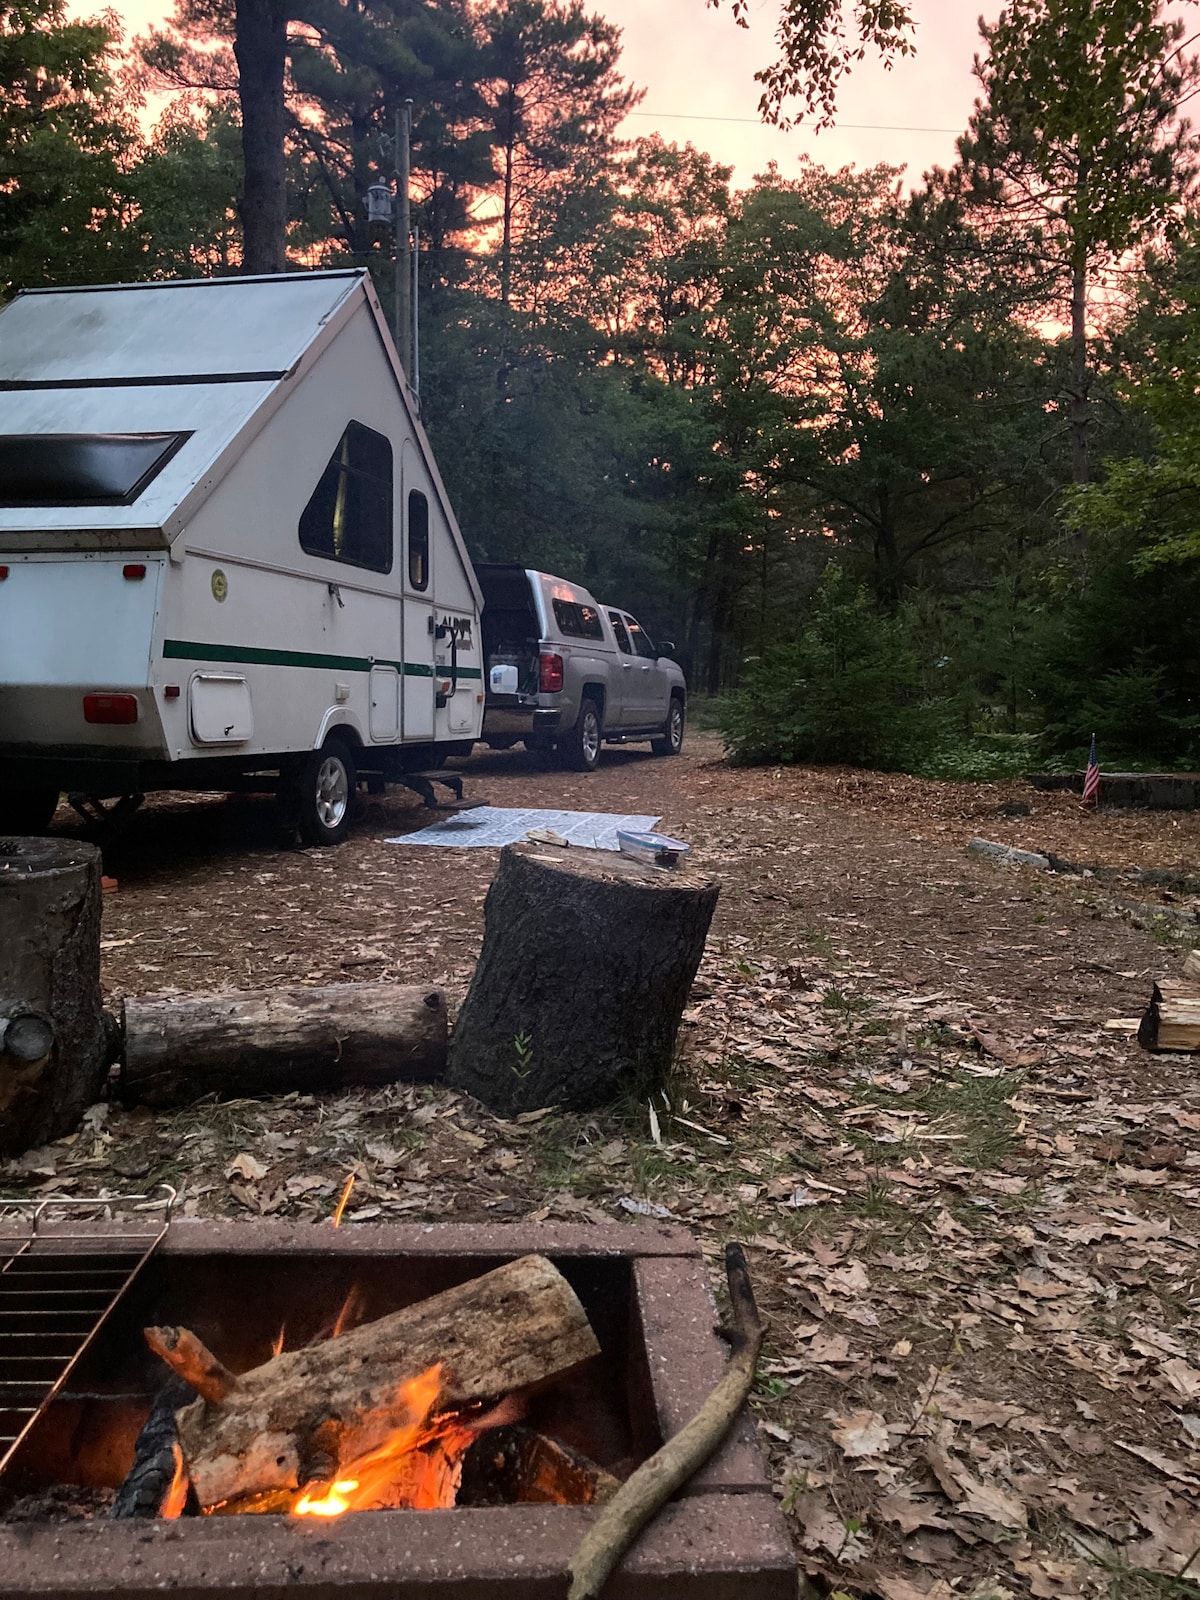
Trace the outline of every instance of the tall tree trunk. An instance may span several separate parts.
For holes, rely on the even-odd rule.
[[[515,85],[510,85],[506,96],[507,112],[507,125],[504,152],[504,171],[501,270],[501,302],[505,309],[509,307],[511,299],[513,216],[513,189],[514,185],[516,93]]]
[[[235,33],[234,52],[238,68],[244,169],[243,190],[239,205],[243,234],[243,271],[247,274],[266,274],[286,271],[286,174],[284,148],[285,122],[284,86],[287,40],[287,12],[280,0],[235,0]]]
[[[880,607],[889,614],[894,614],[899,606],[901,589],[900,560],[896,537],[895,521],[888,490],[885,484],[878,492],[879,519],[876,525],[874,547],[876,600]]]
[[[1072,270],[1069,417],[1071,440],[1072,481],[1076,484],[1087,484],[1090,479],[1089,443],[1088,438],[1089,402],[1088,357],[1086,322],[1087,300],[1087,258],[1083,250],[1077,250]]]

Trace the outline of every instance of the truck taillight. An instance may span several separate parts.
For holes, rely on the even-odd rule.
[[[91,724],[128,725],[136,723],[138,719],[138,704],[134,695],[94,693],[83,696],[84,719]]]
[[[554,693],[562,691],[564,680],[564,666],[562,657],[554,653],[542,653],[539,657],[539,688],[541,692]]]
[[[130,563],[123,566],[123,577],[127,580],[138,581],[145,578],[147,569],[145,563]]]

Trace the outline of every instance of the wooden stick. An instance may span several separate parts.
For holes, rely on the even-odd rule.
[[[730,1359],[722,1377],[693,1419],[630,1476],[599,1514],[571,1560],[568,1600],[596,1600],[608,1577],[644,1527],[676,1491],[709,1459],[727,1432],[747,1398],[753,1384],[758,1358],[767,1325],[758,1312],[742,1246],[728,1243],[724,1254],[730,1301],[730,1322],[717,1330],[730,1346]]]
[[[196,1391],[204,1400],[222,1402],[237,1386],[238,1380],[207,1348],[197,1336],[186,1328],[166,1326],[145,1328],[144,1336],[149,1348]]]

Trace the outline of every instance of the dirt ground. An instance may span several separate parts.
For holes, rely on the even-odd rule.
[[[1178,972],[1181,895],[1170,926],[1120,904],[1112,884],[977,863],[963,849],[975,834],[1093,864],[1198,870],[1200,814],[1089,814],[1068,794],[1038,794],[1023,784],[957,785],[830,769],[729,769],[712,737],[692,736],[679,760],[615,750],[595,775],[537,771],[523,753],[483,754],[465,764],[469,793],[495,804],[657,813],[723,881],[721,900],[686,1022],[680,1069],[655,1105],[503,1123],[457,1094],[428,1088],[199,1106],[168,1114],[94,1107],[79,1134],[0,1168],[0,1193],[116,1191],[171,1181],[189,1214],[329,1217],[350,1173],[357,1178],[346,1219],[676,1218],[698,1232],[715,1268],[724,1239],[743,1239],[772,1332],[755,1401],[764,1448],[813,1593],[912,1599],[1200,1595],[1200,1090],[1192,1056],[1149,1056],[1105,1021],[1139,1014],[1153,978]],[[155,993],[378,979],[438,982],[461,999],[477,952],[494,851],[408,848],[385,842],[428,821],[414,799],[372,799],[341,850],[279,851],[267,801],[160,797],[105,857],[119,888],[104,899],[103,963],[110,992]]]

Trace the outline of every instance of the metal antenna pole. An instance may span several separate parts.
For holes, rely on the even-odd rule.
[[[420,407],[420,351],[419,326],[419,228],[413,228],[412,277],[412,371],[411,386],[416,397],[418,412]]]
[[[408,377],[412,361],[411,331],[412,327],[410,238],[411,232],[410,198],[410,145],[412,100],[408,98],[396,114],[396,182],[397,186],[395,260],[395,341],[404,373]]]

